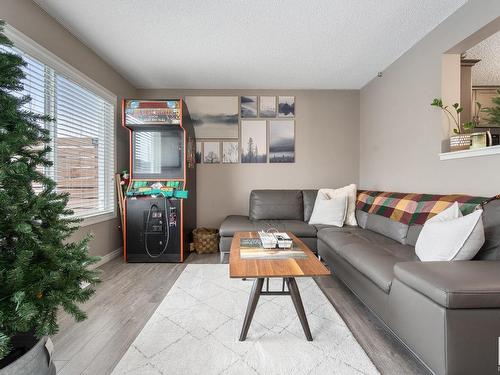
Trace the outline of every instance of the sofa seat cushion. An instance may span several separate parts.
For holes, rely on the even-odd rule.
[[[235,232],[244,231],[252,231],[267,230],[273,228],[281,232],[291,232],[298,237],[316,237],[317,231],[315,227],[300,220],[256,220],[254,221],[250,220],[248,216],[236,215],[231,215],[226,218],[221,225],[220,230],[220,235],[224,237],[232,237]]]
[[[352,231],[355,230],[360,229],[360,228],[356,226],[352,226],[344,225],[343,227],[339,227],[331,225],[321,224],[314,224],[314,226],[317,230],[318,232],[324,229],[331,229],[335,231],[346,232]]]
[[[500,262],[494,261],[436,261],[434,262],[402,262],[397,264],[394,269],[395,277],[404,284],[422,294],[443,307],[452,309],[481,308],[500,308]]]
[[[329,226],[320,226],[316,225],[317,231],[318,229],[317,237],[325,242],[335,249],[335,245],[334,242],[330,243],[331,241],[335,241],[336,237],[333,233],[348,233],[353,235],[355,237],[349,238],[349,241],[360,240],[370,243],[384,245],[399,245],[399,243],[381,234],[360,227],[354,226],[345,226],[341,228]]]
[[[361,229],[340,231],[329,229],[323,229],[318,232],[318,237],[329,246],[340,256],[386,293],[389,293],[394,276],[393,269],[395,264],[406,261],[414,260],[415,256],[413,248],[402,245],[393,240],[370,231]]]

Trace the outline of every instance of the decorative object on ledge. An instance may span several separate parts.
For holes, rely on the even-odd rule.
[[[450,136],[450,144],[449,142],[451,152],[456,151],[464,150],[468,150],[470,148],[471,140],[470,134],[457,134],[459,135]]]
[[[431,106],[439,107],[444,111],[448,118],[448,120],[453,120],[455,126],[453,129],[454,135],[450,137],[450,151],[454,151],[465,150],[469,149],[471,141],[470,138],[470,132],[475,128],[475,123],[471,121],[466,123],[460,124],[460,114],[463,110],[459,103],[455,103],[451,106],[455,112],[454,114],[448,105],[444,105],[441,98],[435,98],[431,104]],[[478,105],[476,102],[476,106]],[[480,110],[480,103],[479,108]]]
[[[492,141],[491,133],[492,132],[489,131],[485,132],[479,132],[473,133],[469,136],[471,136],[471,144],[470,149],[473,149],[484,148],[491,145]]]

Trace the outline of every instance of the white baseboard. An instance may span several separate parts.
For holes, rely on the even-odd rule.
[[[115,258],[119,257],[122,253],[123,252],[123,248],[121,247],[107,254],[103,255],[99,261],[89,266],[90,269],[94,269],[99,267]]]

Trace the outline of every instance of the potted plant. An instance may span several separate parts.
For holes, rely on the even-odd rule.
[[[57,313],[60,307],[79,321],[85,319],[85,313],[76,305],[89,299],[94,292],[93,286],[98,282],[97,272],[88,269],[88,265],[96,262],[99,258],[89,256],[87,246],[89,238],[76,242],[70,242],[69,237],[77,228],[77,220],[71,217],[72,211],[67,209],[68,195],[57,193],[55,182],[40,171],[52,164],[47,157],[49,153],[49,128],[52,122],[51,118],[28,111],[26,104],[30,102],[30,97],[18,94],[22,91],[23,68],[26,64],[19,56],[0,49],[0,206],[2,210],[0,217],[0,374],[33,375],[55,374],[55,367],[48,358],[45,347],[48,335],[58,332]],[[0,46],[13,46],[3,33],[4,23],[0,21]],[[91,283],[89,288],[80,288],[83,282]]]
[[[436,98],[432,101],[431,105],[442,109],[447,116],[448,121],[452,120],[454,125],[453,130],[454,135],[450,136],[450,151],[454,151],[465,150],[469,149],[471,141],[470,134],[475,127],[475,122],[472,121],[460,124],[460,114],[463,110],[459,103],[454,103],[451,107],[447,105],[444,105],[441,98]],[[476,102],[476,107],[478,104],[480,109],[480,104]]]

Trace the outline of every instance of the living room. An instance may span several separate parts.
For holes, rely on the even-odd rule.
[[[500,180],[497,172],[500,159],[500,4],[499,0],[347,1],[161,1],[7,0],[0,2],[0,108],[0,202],[4,213],[0,222],[0,375],[23,374],[448,374],[495,374],[500,367]]]

